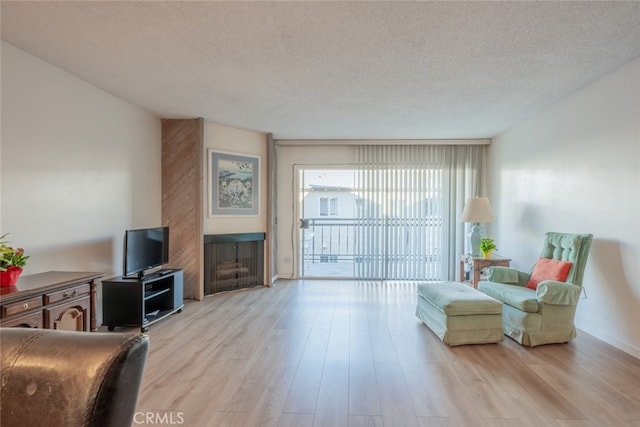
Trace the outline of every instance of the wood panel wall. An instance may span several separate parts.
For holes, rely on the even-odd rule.
[[[203,119],[162,119],[162,224],[170,227],[170,267],[184,269],[184,298],[203,300],[203,254],[204,250],[203,237],[203,145],[204,123]]]
[[[271,286],[275,280],[277,273],[277,249],[276,245],[277,227],[277,213],[276,209],[277,205],[277,149],[272,133],[267,133],[267,159],[266,163],[267,171],[266,195],[267,203],[267,227],[266,252],[266,261],[265,282],[267,286]]]

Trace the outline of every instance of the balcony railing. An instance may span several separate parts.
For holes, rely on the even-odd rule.
[[[388,279],[410,279],[418,277],[408,277],[419,275],[425,280],[437,280],[438,270],[438,263],[441,258],[439,251],[442,226],[441,220],[433,218],[394,218],[372,219],[338,218],[309,218],[304,220],[308,227],[302,230],[301,254],[302,258],[301,275],[305,277],[330,277],[351,278],[362,277],[362,264],[375,263],[394,275]]]

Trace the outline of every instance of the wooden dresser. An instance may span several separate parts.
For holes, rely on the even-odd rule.
[[[96,280],[103,276],[103,273],[93,272],[51,271],[37,274],[22,276],[15,287],[7,288],[0,288],[0,327],[27,327],[81,331],[93,331],[97,330],[96,319]]]

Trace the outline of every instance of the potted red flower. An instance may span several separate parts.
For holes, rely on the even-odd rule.
[[[0,236],[0,286],[5,287],[14,286],[23,270],[24,267],[29,256],[25,255],[23,248],[14,248],[7,245],[8,242],[4,241],[4,239],[9,233]]]

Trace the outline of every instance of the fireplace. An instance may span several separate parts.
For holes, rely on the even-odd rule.
[[[265,233],[243,233],[239,234],[226,234],[204,235],[204,294],[209,295],[219,292],[243,288],[250,288],[264,284],[264,247]]]

